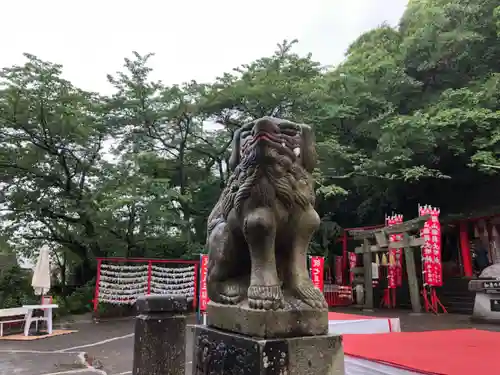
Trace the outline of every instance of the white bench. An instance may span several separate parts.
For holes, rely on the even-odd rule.
[[[28,313],[28,309],[24,307],[19,307],[17,308],[12,308],[0,309],[0,337],[4,336],[3,335],[3,325],[5,324],[25,322],[27,313]],[[20,316],[24,316],[21,319]]]

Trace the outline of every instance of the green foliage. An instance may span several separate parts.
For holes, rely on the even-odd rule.
[[[497,36],[500,37],[500,6],[499,6],[494,9],[494,18],[497,30]]]
[[[6,308],[19,307],[25,304],[35,303],[35,299],[31,285],[30,275],[18,266],[14,266],[1,273],[3,274],[0,277],[0,308]]]
[[[95,280],[92,280],[84,286],[79,288],[65,298],[65,305],[68,312],[72,314],[77,314],[92,311],[93,306],[92,301],[94,296],[95,284]]]

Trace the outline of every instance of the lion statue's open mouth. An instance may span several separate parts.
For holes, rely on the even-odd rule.
[[[314,191],[311,173],[317,163],[312,132],[309,126],[269,117],[265,117],[245,125],[236,131],[233,138],[233,146],[229,166],[232,172],[227,184],[208,220],[208,235],[207,244],[209,249],[208,294],[212,301],[224,304],[234,304],[246,299],[251,309],[277,309],[283,306],[285,295],[290,295],[312,307],[320,309],[327,308],[323,294],[314,287],[309,277],[306,262],[307,249],[312,235],[319,225],[319,218],[314,208]]]
[[[289,163],[294,163],[300,155],[301,132],[302,128],[298,125],[287,122],[278,122],[265,118],[254,124],[251,129],[242,128],[239,135],[241,143],[240,154],[243,165],[250,163],[262,163],[266,164],[266,161],[261,159],[257,160],[260,156],[264,158],[271,157],[271,160],[267,161],[273,163],[273,157],[280,155],[289,159]]]

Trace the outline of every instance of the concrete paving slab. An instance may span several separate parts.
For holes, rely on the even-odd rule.
[[[120,374],[132,370],[133,358],[133,337],[128,337],[103,344],[86,348],[85,350],[92,365],[94,359],[97,359],[102,367],[106,374]]]
[[[41,354],[21,352],[15,352],[10,354],[0,353],[0,375],[32,375],[51,374],[60,372],[73,371],[77,370],[82,371],[87,367],[81,362],[76,354],[72,353],[47,353]]]
[[[97,353],[99,357],[110,357],[106,362],[110,364],[110,369],[116,369],[119,374],[130,370],[132,362],[122,365],[120,360],[121,354],[120,348],[124,347],[129,351],[124,353],[124,358],[131,357],[133,344],[132,340],[134,323],[133,319],[125,321],[94,323],[76,323],[70,327],[79,331],[77,333],[32,341],[0,341],[0,375],[46,375],[59,373],[66,374],[113,374],[110,372],[86,370],[79,360],[78,355],[85,352],[95,353],[93,359]]]
[[[95,343],[101,341],[105,342],[107,340],[133,333],[134,319],[121,321],[97,323],[77,323],[68,328],[79,332],[66,335],[56,336],[51,338],[32,341],[0,341],[0,350],[7,348],[13,350],[30,350],[45,351],[66,350]]]

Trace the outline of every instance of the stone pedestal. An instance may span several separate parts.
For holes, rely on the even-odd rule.
[[[476,292],[473,312],[472,317],[474,320],[500,323],[500,264],[494,264],[483,270],[479,279],[474,279],[469,282],[469,290],[475,292]]]
[[[341,336],[326,335],[269,339],[263,339],[227,332],[204,326],[194,326],[193,364],[192,375],[338,375],[344,375],[344,360],[342,344]]]
[[[477,321],[493,322],[500,323],[500,280],[494,279],[481,279],[477,280],[471,280],[469,283],[469,290],[476,292],[473,311],[472,318]]]
[[[157,295],[149,295],[138,299],[136,303],[139,314],[136,319],[135,332],[133,370],[133,375],[185,375],[185,369],[186,314],[190,305],[185,297],[180,297]]]
[[[473,312],[472,316],[474,320],[500,323],[500,293],[490,294],[483,292],[477,292],[475,298]]]
[[[324,335],[328,334],[328,309],[319,310],[312,308],[303,302],[293,299],[286,299],[284,308],[277,310],[257,310],[249,308],[247,300],[243,301],[236,305],[224,305],[210,301],[207,307],[207,325],[213,327],[228,331],[239,333],[246,335],[267,338]]]

